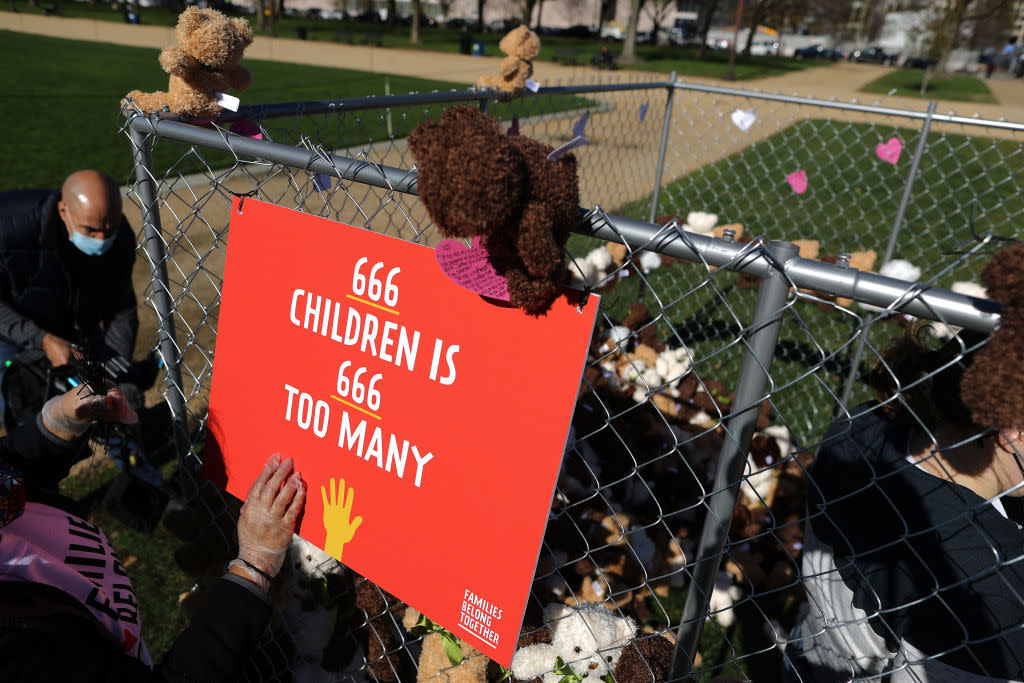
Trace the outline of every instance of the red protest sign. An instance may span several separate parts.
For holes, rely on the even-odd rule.
[[[293,458],[308,487],[300,534],[503,665],[510,664],[537,559],[597,309],[596,296],[581,309],[567,297],[560,298],[546,316],[538,318],[464,290],[440,272],[433,249],[249,199],[233,209],[216,350],[203,473],[241,499],[271,452]]]

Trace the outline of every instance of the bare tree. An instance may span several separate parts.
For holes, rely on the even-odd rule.
[[[926,42],[932,57],[937,58],[936,73],[941,76],[947,74],[947,68],[950,55],[957,45],[969,39],[964,28],[971,23],[978,22],[984,24],[990,21],[999,22],[1005,27],[1012,7],[1011,0],[947,0],[944,4],[937,7],[933,19],[928,25],[930,39]]]
[[[390,28],[397,26],[399,18],[397,8],[397,0],[387,0],[387,16],[386,25]]]
[[[773,0],[754,0],[751,9],[751,15],[748,33],[745,46],[743,50],[743,55],[747,57],[751,55],[752,46],[759,26],[760,25],[768,7],[772,4]]]
[[[422,11],[422,0],[412,0],[412,22],[410,34],[410,43],[415,45],[420,43],[420,35],[419,31],[420,25],[420,18]]]
[[[524,25],[529,26],[532,20],[533,12],[537,4],[537,0],[517,0],[516,5],[521,17],[521,23]]]
[[[711,26],[712,20],[717,8],[719,0],[705,0],[701,12],[698,31],[700,39],[700,45],[698,49],[698,58],[703,59],[706,55],[708,47],[707,44],[707,36]]]
[[[637,29],[640,10],[642,0],[630,0],[630,13],[625,35],[624,40],[623,50],[619,61],[624,64],[635,64],[639,62],[636,52],[637,33]]]
[[[676,5],[676,0],[641,0],[642,4],[642,9],[645,15],[650,18],[654,25],[651,36],[652,42],[656,42],[658,30],[675,9]]]
[[[437,3],[445,20],[450,19],[450,14],[451,8],[454,3],[454,0],[437,0]]]

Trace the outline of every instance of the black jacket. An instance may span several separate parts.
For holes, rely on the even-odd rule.
[[[61,192],[46,190],[18,190],[0,193],[0,337],[22,347],[40,347],[44,335],[48,332],[73,342],[92,341],[99,334],[109,349],[131,359],[138,328],[138,320],[132,280],[136,241],[127,219],[123,215],[114,245],[102,256],[87,256],[72,245],[56,208]]]
[[[993,506],[967,488],[924,472],[906,459],[909,430],[887,419],[875,404],[855,408],[855,419],[839,419],[831,425],[811,471],[807,503],[815,536],[831,547],[842,579],[854,595],[854,605],[872,615],[870,625],[893,649],[900,638],[948,665],[974,673],[1024,681],[1024,555],[1024,533],[1013,519],[1022,520],[1020,499],[1005,496],[1001,499],[1009,518],[1003,517]]]
[[[0,581],[0,670],[4,681],[149,682],[180,681],[241,681],[243,670],[270,618],[270,600],[249,582],[228,573],[211,587],[200,610],[156,669],[150,670],[136,658],[124,654],[106,629],[82,605],[58,589],[44,585]],[[79,515],[73,502],[56,494],[58,483],[83,453],[80,444],[67,443],[45,430],[37,419],[0,440],[0,461],[19,469],[25,476],[27,500],[54,506]],[[0,527],[0,559],[3,555],[3,531]]]

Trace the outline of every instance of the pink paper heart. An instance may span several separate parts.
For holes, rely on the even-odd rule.
[[[262,133],[258,125],[252,121],[247,119],[241,119],[233,123],[229,129],[232,133],[258,140],[263,140]]]
[[[806,192],[808,188],[808,181],[806,171],[802,169],[788,175],[786,178],[787,183],[791,186],[795,193],[802,194]]]
[[[443,272],[454,282],[464,288],[483,296],[506,301],[510,299],[506,279],[497,273],[488,258],[488,251],[480,244],[481,238],[478,236],[473,238],[471,247],[467,248],[462,242],[454,240],[444,240],[439,243],[435,251],[435,257]]]
[[[878,144],[875,149],[878,158],[884,161],[895,165],[898,161],[902,150],[902,143],[898,138],[894,137],[885,142]]]

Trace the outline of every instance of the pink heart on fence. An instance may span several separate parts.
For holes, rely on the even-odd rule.
[[[443,272],[454,282],[464,288],[483,296],[506,301],[510,299],[506,279],[497,273],[489,260],[487,250],[480,244],[481,238],[478,236],[473,238],[471,247],[467,248],[462,242],[454,240],[444,240],[439,243],[435,251],[435,257]]]
[[[878,144],[875,149],[877,155],[881,160],[896,165],[902,152],[902,143],[898,138],[894,137],[885,142]]]
[[[263,136],[260,127],[253,121],[246,119],[241,119],[233,123],[230,128],[230,132],[238,135],[247,137],[258,140],[262,140]]]
[[[791,186],[795,193],[802,194],[806,192],[808,188],[808,181],[806,171],[802,169],[788,175],[786,178],[787,183]]]

